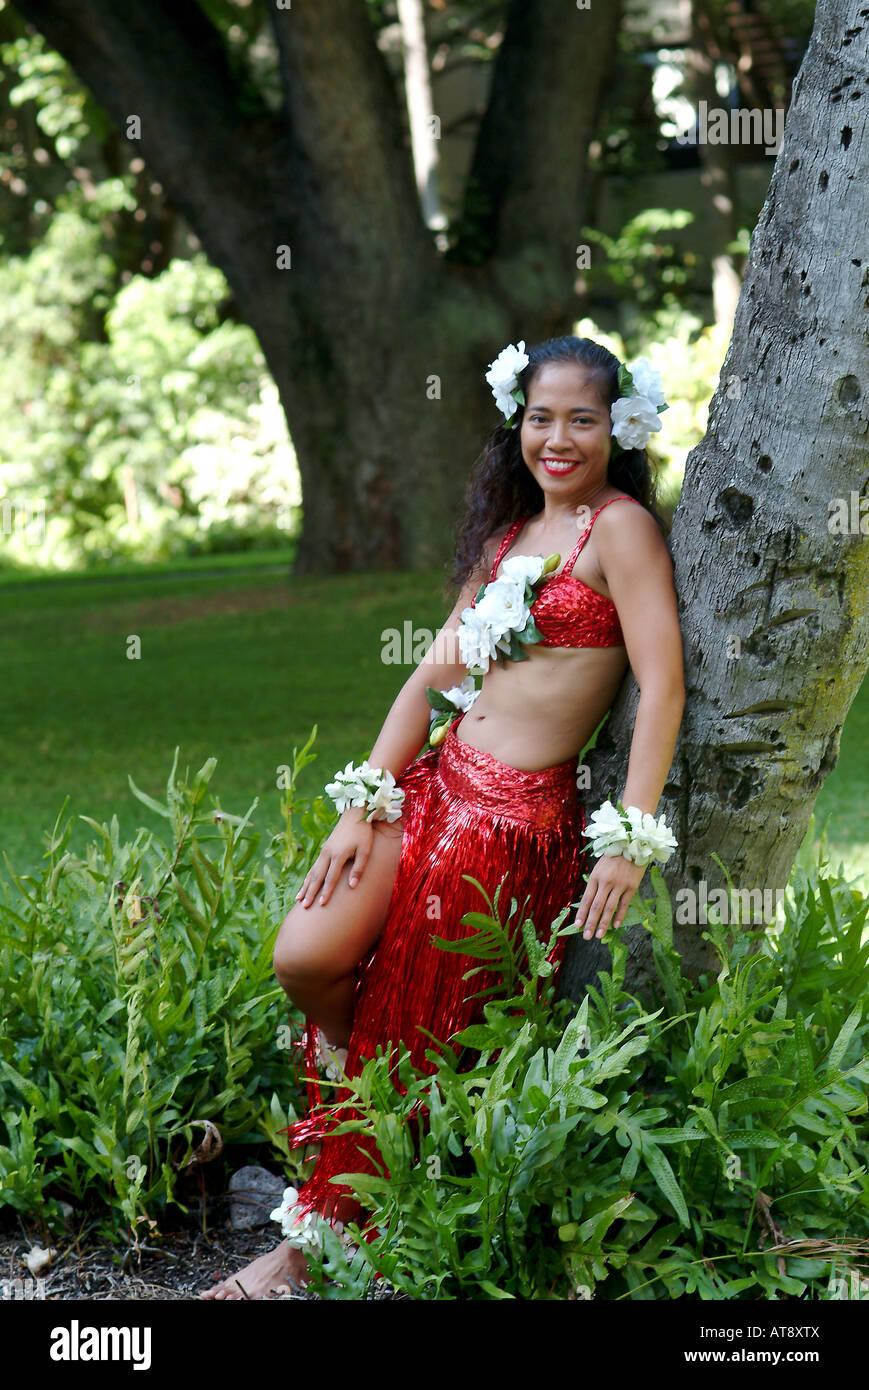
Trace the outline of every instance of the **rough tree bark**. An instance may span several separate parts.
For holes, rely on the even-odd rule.
[[[279,390],[300,464],[305,508],[297,571],[416,566],[444,561],[469,467],[497,416],[482,373],[504,342],[569,330],[575,310],[576,242],[584,217],[584,160],[615,50],[622,0],[583,11],[566,0],[513,0],[494,72],[490,108],[480,130],[475,172],[486,197],[469,200],[463,227],[475,254],[442,259],[422,218],[396,94],[361,0],[327,0],[268,10],[280,55],[284,98],[280,113],[245,116],[238,110],[236,82],[219,35],[194,0],[17,0],[16,7],[70,63],[124,133],[132,114],[142,119],[136,147],[231,285],[241,312],[254,329]]]
[[[848,0],[819,0],[813,35],[797,79],[768,195],[755,228],[733,335],[710,411],[707,435],[690,454],[670,540],[685,648],[687,700],[683,725],[661,804],[681,846],[662,871],[669,891],[726,886],[712,853],[719,855],[739,889],[784,889],[819,790],[836,763],[843,722],[869,664],[869,369],[866,349],[869,302],[869,133],[866,126],[869,8]],[[623,785],[638,690],[630,675],[591,756],[592,805]],[[572,941],[561,987],[575,998],[609,958],[601,944]],[[696,972],[712,960],[699,924],[675,929],[686,970]],[[639,926],[627,928],[634,984],[641,982],[648,967],[648,937]],[[650,897],[647,876],[639,892]]]

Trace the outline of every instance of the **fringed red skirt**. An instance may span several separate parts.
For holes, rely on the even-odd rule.
[[[485,899],[464,874],[477,878],[493,901],[499,883],[498,915],[506,923],[512,896],[520,908],[509,924],[512,933],[530,915],[540,941],[548,941],[552,921],[564,906],[580,899],[588,844],[582,841],[586,815],[577,790],[578,757],[537,771],[519,770],[459,740],[460,715],[452,724],[442,745],[420,755],[397,781],[405,793],[400,861],[384,927],[375,947],[360,964],[345,1074],[354,1078],[379,1045],[403,1041],[415,1066],[426,1074],[435,1070],[424,1054],[435,1046],[423,1028],[442,1041],[481,1018],[485,998],[467,998],[498,983],[490,971],[462,978],[480,960],[430,944],[434,935],[452,940],[473,934],[474,928],[460,922],[469,911],[487,912]],[[353,1117],[348,1088],[330,1085],[328,1102],[322,1103],[315,1062],[316,1026],[308,1019],[304,1036],[310,1112],[286,1130],[291,1148],[314,1139],[322,1142],[316,1169],[299,1191],[298,1213],[314,1209],[331,1218],[337,1198],[351,1189],[329,1180],[338,1173],[383,1171],[374,1141],[355,1132],[333,1135],[329,1131],[339,1120]],[[562,937],[548,957],[557,968],[567,941]]]

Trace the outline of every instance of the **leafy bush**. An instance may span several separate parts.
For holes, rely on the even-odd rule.
[[[301,498],[299,477],[278,394],[252,330],[226,316],[229,288],[224,276],[199,252],[189,260],[174,258],[159,276],[134,275],[121,287],[101,222],[136,206],[130,189],[122,179],[100,182],[85,211],[72,196],[61,200],[42,241],[28,255],[0,261],[0,327],[9,346],[0,360],[0,388],[8,405],[0,424],[0,497],[10,514],[3,527],[3,563],[30,568],[72,568],[112,559],[166,560],[180,554],[219,550],[238,531],[240,548],[282,545],[297,524]]]
[[[500,972],[503,984],[484,1004],[482,1021],[460,1033],[461,1056],[431,1052],[434,1074],[417,1073],[402,1046],[392,1064],[380,1051],[353,1082],[360,1126],[375,1138],[389,1173],[352,1179],[375,1232],[351,1260],[330,1230],[313,1267],[315,1286],[327,1299],[362,1297],[376,1273],[418,1299],[500,1298],[715,1299],[860,1296],[869,1248],[869,1164],[865,1000],[869,983],[868,898],[825,871],[823,851],[814,865],[801,852],[783,906],[783,921],[766,931],[708,925],[720,965],[717,975],[686,980],[672,942],[672,910],[661,874],[651,869],[655,900],[634,900],[628,920],[651,934],[657,982],[642,1000],[625,988],[626,945],[611,940],[612,967],[579,1006],[555,996],[547,954],[565,927],[566,908],[541,946],[527,921],[512,941],[516,900],[505,911],[478,886],[487,910],[469,914],[462,951]],[[42,875],[18,876],[11,867],[0,883],[0,982],[5,1006],[0,1043],[0,1206],[58,1222],[63,1200],[95,1217],[104,1236],[135,1238],[193,1195],[217,1143],[269,1146],[292,1184],[309,1176],[303,1149],[288,1152],[282,1130],[300,1109],[287,1006],[270,967],[276,929],[334,817],[322,796],[300,805],[294,790],[317,728],[281,779],[283,826],[263,837],[250,831],[249,818],[203,806],[215,766],[213,758],[191,779],[177,776],[177,750],[163,802],[132,789],[166,824],[166,836],[142,829],[132,843],[120,844],[117,822],[98,826],[83,859],[69,853],[65,805],[49,838]]]
[[[276,931],[332,817],[322,798],[297,813],[293,789],[317,727],[285,776],[282,797],[284,827],[264,843],[247,826],[257,801],[243,818],[202,805],[216,762],[211,758],[189,783],[176,777],[177,750],[163,803],[132,787],[137,796],[167,822],[167,838],[143,828],[132,843],[120,844],[116,817],[108,826],[89,821],[97,834],[82,860],[65,849],[74,820],[61,813],[49,841],[42,876],[18,877],[10,866],[0,902],[0,990],[5,1004],[0,1041],[0,1204],[48,1218],[60,1216],[60,1200],[98,1211],[107,1237],[156,1218],[169,1203],[188,1209],[176,1191],[180,1174],[196,1152],[193,1170],[222,1142],[243,1145],[273,1143],[288,1156],[276,1131],[295,1116],[285,996],[273,977],[272,954]]]
[[[414,1071],[402,1046],[396,1072],[404,1094],[391,1082],[387,1057],[370,1058],[353,1085],[363,1130],[376,1138],[389,1176],[348,1175],[377,1234],[350,1259],[331,1230],[313,1264],[316,1288],[327,1298],[362,1297],[375,1272],[416,1298],[762,1298],[851,1296],[869,1255],[869,1200],[864,1001],[869,981],[869,943],[862,942],[869,901],[846,884],[796,872],[780,931],[729,930],[714,921],[707,931],[721,962],[717,978],[684,979],[672,943],[672,912],[663,879],[654,867],[655,907],[635,901],[630,912],[652,935],[658,982],[654,998],[643,1002],[623,988],[627,947],[617,938],[610,943],[612,969],[578,1006],[554,999],[544,954],[527,926],[511,949],[495,903],[465,919],[477,928],[466,953],[502,965],[507,983],[504,994],[485,1003],[485,1021],[457,1035],[477,1064],[429,1053],[438,1070],[428,1077]],[[565,931],[563,912],[553,925],[549,946]],[[422,1109],[430,1119],[414,1142],[415,1120]]]

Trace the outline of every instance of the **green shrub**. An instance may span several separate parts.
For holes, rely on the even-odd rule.
[[[186,554],[284,545],[297,528],[301,496],[298,471],[278,393],[251,329],[228,316],[230,293],[225,277],[198,252],[188,260],[175,257],[159,275],[136,274],[123,285],[105,225],[136,208],[130,176],[101,181],[86,204],[72,192],[63,196],[42,239],[27,255],[0,259],[0,329],[6,346],[0,360],[0,388],[6,407],[0,419],[0,497],[9,513],[0,536],[0,563],[17,569],[66,570],[128,560],[165,561]]]
[[[718,975],[693,983],[682,976],[672,942],[672,914],[663,878],[652,868],[656,905],[633,903],[631,913],[651,933],[658,980],[654,999],[643,1002],[623,988],[627,947],[617,938],[610,943],[612,966],[580,1006],[554,999],[544,955],[527,926],[511,949],[495,903],[465,919],[477,929],[466,953],[502,964],[509,987],[485,1005],[485,1021],[456,1036],[474,1057],[438,1059],[433,1076],[414,1071],[402,1046],[396,1072],[405,1094],[392,1084],[384,1055],[370,1059],[353,1086],[366,1131],[376,1138],[389,1175],[349,1178],[378,1234],[350,1259],[331,1230],[313,1264],[316,1288],[327,1298],[360,1298],[376,1272],[415,1298],[765,1299],[854,1296],[869,1253],[869,1200],[865,1041],[869,943],[862,942],[869,901],[846,884],[797,872],[786,900],[785,925],[768,933],[711,923],[707,932],[721,961]],[[412,1121],[422,1106],[430,1117],[416,1146]],[[554,925],[549,947],[563,928],[564,911]]]
[[[461,1056],[431,1052],[434,1074],[416,1073],[403,1046],[393,1067],[380,1051],[353,1082],[360,1121],[379,1146],[389,1173],[353,1180],[377,1234],[350,1259],[331,1231],[313,1265],[314,1287],[329,1299],[361,1297],[377,1273],[415,1298],[781,1299],[861,1296],[869,1247],[869,1157],[865,1001],[869,981],[868,898],[829,873],[821,851],[816,865],[801,851],[784,901],[782,922],[762,931],[708,924],[720,969],[693,982],[683,977],[672,941],[672,911],[662,876],[651,869],[654,900],[634,900],[628,917],[651,934],[657,981],[642,1000],[625,988],[626,944],[611,940],[612,967],[579,1005],[556,997],[546,955],[565,927],[566,907],[541,946],[529,921],[514,935],[516,900],[505,910],[480,889],[486,911],[468,914],[463,952],[500,971],[503,984],[484,1004],[482,1021],[460,1034]],[[288,1151],[282,1129],[299,1114],[301,1100],[287,1019],[299,1024],[272,975],[275,932],[335,816],[322,796],[302,806],[294,790],[317,730],[283,775],[282,828],[262,837],[250,830],[249,818],[204,805],[215,764],[212,758],[192,779],[177,776],[177,749],[163,802],[132,788],[167,823],[165,836],[141,829],[132,843],[120,844],[117,822],[98,826],[83,859],[69,853],[65,805],[48,842],[42,874],[0,878],[0,985],[5,1006],[0,1043],[0,1207],[57,1222],[63,1200],[97,1218],[102,1235],[129,1239],[176,1207],[187,1213],[182,1176],[213,1144],[269,1145],[292,1184],[305,1181],[304,1150]]]
[[[293,790],[317,728],[288,773],[282,799],[285,826],[264,843],[247,828],[255,803],[243,818],[203,805],[216,760],[210,759],[191,781],[176,778],[177,750],[163,803],[132,787],[138,797],[166,820],[167,837],[141,829],[133,843],[119,843],[117,819],[100,827],[83,860],[64,849],[74,821],[61,814],[50,838],[42,875],[18,877],[9,866],[0,901],[0,989],[4,1003],[0,1056],[0,1203],[34,1216],[58,1217],[60,1200],[99,1211],[103,1233],[113,1237],[158,1217],[169,1202],[188,1210],[175,1191],[179,1174],[200,1143],[214,1152],[214,1125],[224,1143],[263,1144],[269,1139],[288,1157],[277,1130],[296,1114],[286,998],[273,976],[272,953],[277,929],[331,819],[322,797],[297,814]]]

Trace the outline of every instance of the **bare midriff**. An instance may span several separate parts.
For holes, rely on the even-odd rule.
[[[539,770],[568,760],[582,751],[613,702],[629,665],[625,646],[597,648],[547,648],[538,644],[527,647],[527,661],[506,660],[504,666],[491,662],[475,702],[455,728],[460,741],[486,752],[508,765],[522,770]]]

